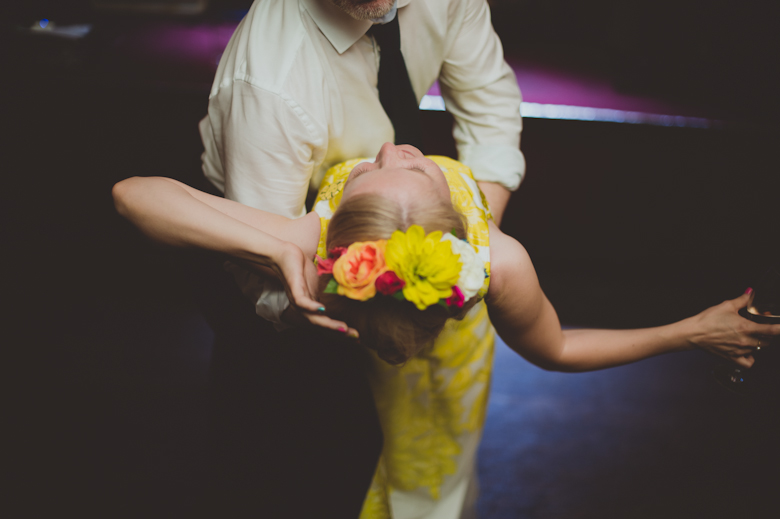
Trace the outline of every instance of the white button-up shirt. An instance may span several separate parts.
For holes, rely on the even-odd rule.
[[[295,219],[305,213],[304,203],[310,182],[318,182],[327,167],[354,157],[374,156],[384,142],[393,141],[394,129],[379,101],[377,87],[379,48],[366,33],[373,22],[355,20],[327,0],[257,0],[234,33],[220,61],[209,99],[208,115],[199,124],[204,145],[203,166],[205,176],[231,200]],[[505,64],[501,44],[492,27],[486,0],[397,0],[402,52],[418,102],[438,78],[446,108],[455,118],[454,134],[460,161],[471,167],[477,180],[499,183],[512,190],[518,187],[526,166],[519,148],[521,125],[520,94],[513,71]]]

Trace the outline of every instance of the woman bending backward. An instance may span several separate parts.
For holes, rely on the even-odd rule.
[[[385,439],[383,453],[360,518],[458,516],[475,504],[474,461],[485,416],[493,350],[493,328],[512,349],[543,369],[574,372],[612,367],[664,353],[700,348],[748,368],[753,364],[752,352],[762,338],[780,336],[780,325],[761,325],[741,318],[736,311],[747,303],[747,295],[725,302],[679,322],[660,327],[630,330],[562,330],[556,312],[542,291],[529,256],[520,243],[500,231],[490,218],[488,206],[465,165],[443,157],[424,157],[415,147],[385,143],[374,161],[354,160],[331,168],[324,179],[313,211],[300,219],[291,220],[201,192],[168,178],[130,178],[115,185],[113,193],[117,210],[153,240],[173,246],[202,248],[228,254],[240,265],[264,275],[274,275],[284,283],[292,307],[284,314],[358,338],[368,349],[370,379]]]

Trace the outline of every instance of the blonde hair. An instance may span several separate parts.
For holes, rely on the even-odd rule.
[[[473,298],[461,309],[434,305],[422,311],[418,310],[412,303],[389,297],[376,297],[364,302],[322,292],[331,276],[322,276],[320,280],[320,299],[328,309],[328,314],[335,318],[343,320],[359,331],[362,344],[376,350],[380,358],[391,364],[400,364],[430,345],[439,334],[449,318],[462,319],[478,298]],[[422,226],[426,233],[437,231],[454,232],[460,238],[466,238],[466,219],[448,202],[418,204],[405,207],[393,201],[374,194],[365,194],[352,197],[342,203],[331,219],[328,227],[327,248],[346,247],[355,242],[390,238],[395,230],[406,231],[413,223]]]

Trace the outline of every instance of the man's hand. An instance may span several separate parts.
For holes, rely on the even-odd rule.
[[[501,185],[493,182],[477,182],[478,186],[485,196],[490,207],[496,225],[500,227],[503,215],[511,195],[511,192]]]

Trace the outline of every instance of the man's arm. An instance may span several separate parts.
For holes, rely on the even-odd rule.
[[[311,176],[324,148],[313,129],[317,127],[304,111],[291,100],[243,81],[237,80],[224,86],[209,100],[209,116],[200,123],[205,149],[203,164],[205,175],[224,192],[225,197],[249,206],[290,218],[298,218],[305,214],[304,204]]]
[[[521,97],[514,73],[504,60],[502,46],[491,24],[489,8],[484,0],[461,0],[464,4],[463,20],[447,53],[440,75],[440,85],[447,109],[455,118],[454,135],[458,149],[459,159],[471,169],[489,201],[495,220],[500,222],[510,191],[517,190],[525,170],[525,160],[519,148],[522,125],[520,114]],[[486,183],[498,184],[493,187]]]

